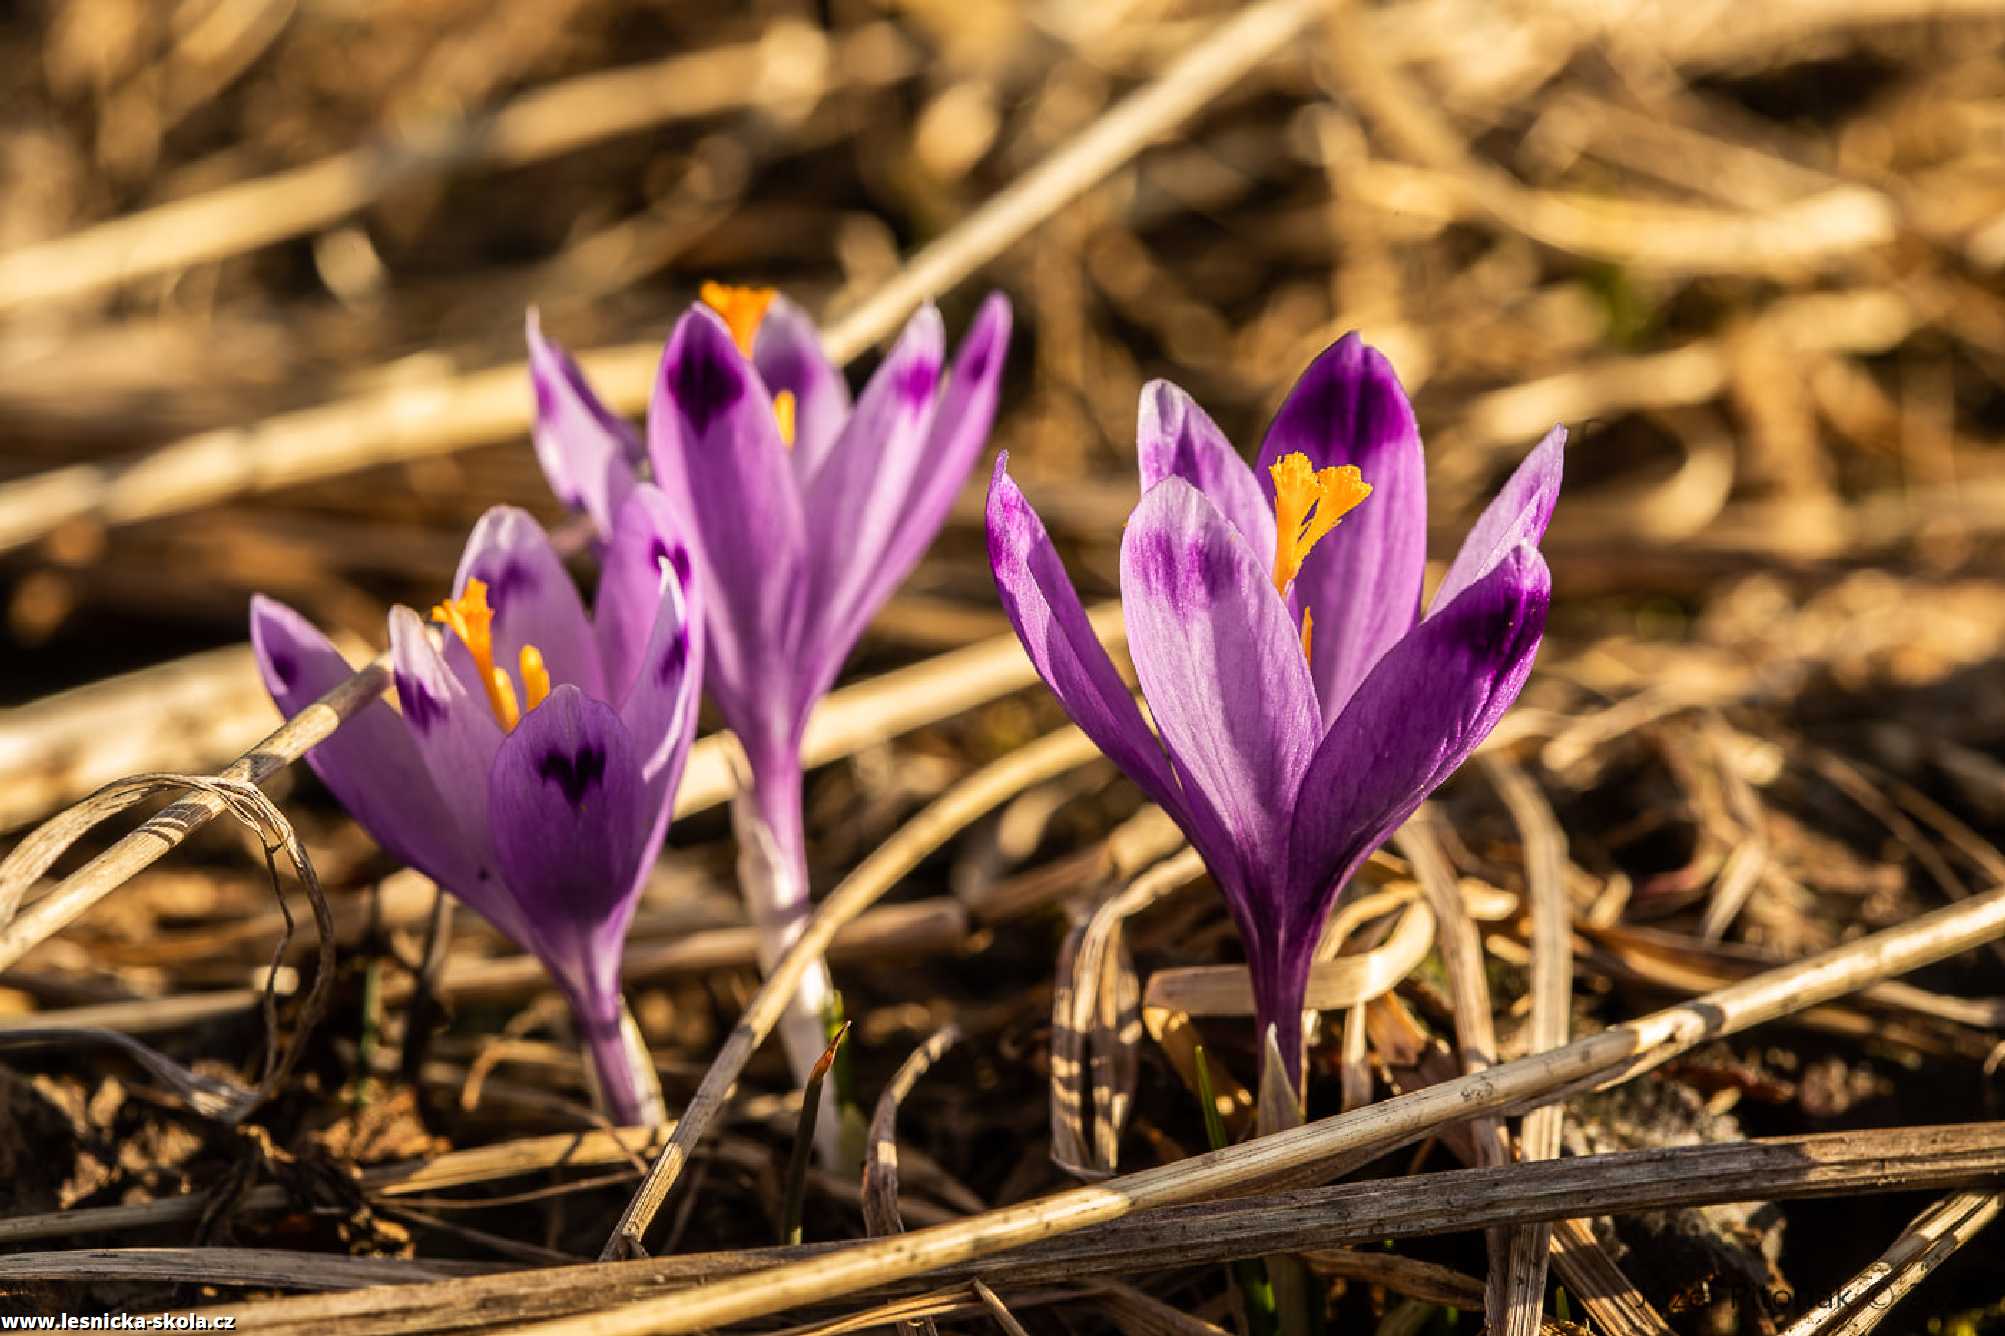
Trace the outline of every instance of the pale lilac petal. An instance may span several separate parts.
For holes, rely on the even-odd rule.
[[[1387,359],[1351,333],[1318,356],[1285,399],[1265,438],[1257,471],[1265,497],[1274,496],[1269,466],[1285,454],[1302,452],[1316,468],[1354,464],[1374,491],[1309,554],[1294,585],[1293,608],[1313,613],[1313,671],[1325,721],[1334,719],[1373,663],[1417,621],[1425,565],[1427,512],[1423,452],[1412,409]]]
[[[626,701],[662,609],[664,568],[674,571],[685,589],[694,578],[692,558],[684,536],[691,527],[677,518],[662,493],[650,484],[641,484],[617,514],[605,549],[593,619],[610,703]]]
[[[1284,950],[1283,973],[1272,987],[1305,987],[1309,957],[1329,906],[1358,866],[1461,764],[1496,725],[1524,686],[1543,633],[1550,594],[1550,575],[1537,550],[1526,543],[1505,554],[1489,572],[1417,626],[1386,653],[1361,684],[1316,753],[1300,783],[1289,855],[1291,894],[1279,935]]]
[[[609,532],[618,509],[635,485],[638,468],[644,456],[637,432],[604,407],[592,390],[575,362],[562,347],[542,336],[538,312],[531,307],[525,322],[536,411],[533,440],[538,460],[555,494],[566,506],[589,515],[602,536]]]
[[[362,708],[307,754],[308,763],[342,805],[392,857],[413,867],[450,889],[477,883],[477,860],[451,835],[452,821],[405,723],[387,703],[379,699]],[[294,610],[260,594],[251,601],[251,636],[255,657],[266,686],[284,717],[292,718],[353,672],[336,646]]]
[[[705,637],[700,594],[687,566],[678,567],[672,552],[660,558],[653,622],[632,682],[619,703],[619,714],[635,748],[647,791],[647,805],[665,825],[694,733],[699,702]]]
[[[1000,601],[1036,670],[1078,726],[1156,803],[1177,819],[1183,815],[1183,799],[1162,750],[1105,649],[1094,634],[1083,607],[1040,518],[1008,474],[1006,453],[997,458],[987,502],[987,547]]]
[[[810,479],[825,457],[849,415],[851,403],[848,387],[839,370],[828,360],[813,322],[785,296],[776,296],[768,307],[755,338],[752,361],[769,393],[776,398],[783,390],[795,395],[795,438],[792,444],[792,463],[796,478]]]
[[[458,849],[473,868],[469,881],[447,883],[449,889],[513,939],[524,943],[524,925],[497,873],[487,819],[486,779],[503,735],[483,694],[472,693],[435,647],[425,624],[408,607],[393,608],[389,621],[394,684],[406,727],[445,811],[440,828],[440,839]]]
[[[1558,499],[1564,466],[1565,428],[1556,426],[1525,458],[1473,526],[1434,597],[1434,607],[1445,607],[1519,545],[1541,541]]]
[[[1202,492],[1173,476],[1151,488],[1129,519],[1122,544],[1121,583],[1129,643],[1144,695],[1194,808],[1199,797],[1217,813],[1248,874],[1277,866],[1285,853],[1288,819],[1299,780],[1322,730],[1313,685],[1288,613],[1252,548]]]
[[[944,331],[939,313],[929,305],[914,315],[871,378],[845,426],[806,488],[805,500],[809,549],[816,557],[807,574],[811,588],[805,645],[812,646],[827,675],[823,682],[805,681],[805,694],[818,695],[854,642],[848,629],[875,609],[867,606],[870,592],[905,573],[893,569],[889,547],[903,522],[921,472],[935,467],[926,454],[944,356]]]
[[[1180,477],[1203,492],[1240,532],[1265,567],[1272,567],[1275,546],[1275,520],[1270,484],[1265,490],[1251,469],[1203,409],[1179,387],[1166,380],[1154,380],[1142,389],[1138,411],[1137,446],[1141,491],[1145,494],[1165,477]]]
[[[613,709],[568,685],[558,687],[502,741],[486,776],[487,817],[501,871],[531,938],[526,944],[579,995],[602,998],[618,987],[619,949],[655,848],[650,846],[655,815],[645,809],[645,788],[636,751]]]
[[[486,583],[488,604],[493,611],[492,640],[495,666],[517,675],[521,647],[532,644],[540,651],[553,683],[574,683],[593,696],[603,698],[607,692],[597,643],[577,589],[541,526],[525,510],[499,505],[485,512],[470,538],[455,579],[454,596],[464,594],[468,581],[477,577]]]
[[[995,416],[1011,327],[1011,307],[1001,294],[989,295],[957,350],[944,391],[915,454],[902,498],[892,496],[890,479],[878,481],[876,491],[892,521],[889,534],[873,561],[861,566],[861,578],[816,638],[828,661],[828,678],[807,683],[811,699],[823,692],[864,629],[932,543],[986,443]],[[896,445],[886,444],[887,457]]]
[[[747,732],[786,726],[770,717],[787,709],[798,626],[807,604],[803,577],[805,528],[802,503],[764,384],[738,351],[719,317],[700,305],[680,319],[667,347],[649,418],[649,442],[656,478],[674,514],[690,521],[687,536],[711,632],[705,680],[733,728],[748,745],[765,745]]]

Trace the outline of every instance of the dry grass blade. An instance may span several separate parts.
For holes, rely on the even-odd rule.
[[[664,1144],[669,1129],[629,1128],[570,1134],[554,1134],[442,1155],[420,1162],[394,1164],[363,1170],[358,1181],[367,1194],[380,1197],[419,1196],[439,1190],[561,1168],[588,1168],[611,1164],[642,1165],[644,1156]],[[197,1218],[206,1199],[198,1194],[124,1205],[79,1208],[0,1220],[0,1244],[9,1245],[40,1239],[163,1226]],[[283,1209],[289,1201],[285,1190],[275,1185],[253,1188],[236,1203],[240,1213]]]
[[[1504,1223],[1650,1210],[1724,1200],[1771,1199],[1970,1185],[2005,1176],[2005,1125],[1989,1124],[1840,1133],[1621,1153],[1341,1184],[1317,1189],[1158,1209],[1030,1244],[1011,1253],[947,1265],[931,1280],[1032,1284],[1223,1262],[1241,1256],[1458,1232]],[[296,1298],[237,1307],[245,1329],[305,1335],[337,1323],[342,1330],[389,1333],[483,1327],[504,1319],[579,1315],[546,1330],[601,1331],[601,1308],[670,1291],[684,1304],[704,1300],[731,1276],[770,1277],[781,1263],[825,1264],[883,1250],[883,1242],[716,1254],[694,1254],[503,1275],[349,1295]],[[912,1233],[890,1242],[908,1244],[926,1236]]]
[[[1068,934],[1058,959],[1052,1006],[1053,1029],[1050,1063],[1052,1158],[1064,1171],[1089,1180],[1113,1173],[1133,1089],[1140,1029],[1135,972],[1125,944],[1125,920],[1205,874],[1202,860],[1194,850],[1186,849],[1144,872],[1119,893],[1104,900]]]
[[[20,1025],[0,1029],[0,1052],[41,1047],[76,1048],[100,1045],[115,1047],[170,1086],[196,1114],[226,1123],[239,1122],[261,1103],[263,1094],[231,1081],[199,1074],[118,1030],[90,1026]]]
[[[923,1074],[962,1036],[958,1025],[949,1022],[906,1058],[880,1097],[873,1114],[866,1145],[862,1190],[862,1207],[866,1229],[872,1237],[904,1233],[905,1225],[898,1208],[899,1162],[895,1125],[898,1107]],[[929,1317],[919,1323],[906,1323],[903,1330],[937,1333],[937,1327]]]
[[[1484,1283],[1453,1268],[1388,1253],[1336,1248],[1308,1249],[1300,1257],[1317,1275],[1375,1285],[1404,1296],[1462,1309],[1472,1309],[1483,1304]]]
[[[865,1224],[874,1236],[903,1232],[904,1225],[897,1212],[898,1174],[898,1154],[895,1123],[899,1106],[925,1072],[961,1038],[960,1026],[951,1022],[934,1033],[903,1062],[875,1105],[867,1143],[863,1184]]]
[[[1497,1050],[1493,1013],[1480,938],[1458,892],[1452,870],[1433,828],[1431,806],[1424,806],[1396,837],[1437,916],[1441,958],[1448,980],[1458,1055],[1465,1076],[1473,1076],[1496,1062]],[[1512,1288],[1508,1238],[1495,1232],[1489,1240],[1489,1274],[1485,1312],[1491,1330],[1501,1332],[1506,1322],[1506,1298]],[[1510,1159],[1508,1135],[1498,1118],[1473,1118],[1468,1125],[1478,1166],[1502,1164]]]
[[[1996,1218],[2002,1199],[1996,1194],[1962,1193],[1938,1201],[1917,1216],[1881,1257],[1824,1301],[1814,1306],[1787,1329],[1783,1336],[1862,1336],[1874,1328],[1913,1287]]]
[[[1118,1330],[1138,1336],[1228,1336],[1224,1329],[1186,1313],[1131,1285],[1119,1282],[1105,1282],[1096,1287],[1097,1306],[1115,1322]]]
[[[343,1256],[275,1249],[206,1247],[196,1248],[165,1247],[150,1249],[106,1249],[0,1258],[0,1282],[102,1281],[110,1277],[129,1282],[238,1286],[248,1288],[311,1291],[345,1291],[377,1286],[412,1284],[492,1273],[500,1268],[492,1264],[449,1260]]]
[[[832,49],[819,31],[804,25],[778,24],[756,41],[680,55],[656,62],[596,72],[531,91],[490,112],[412,130],[397,138],[86,228],[70,235],[0,254],[0,312],[85,295],[137,279],[216,260],[329,227],[418,177],[474,169],[520,167],[615,136],[738,108],[814,100],[846,83],[870,88],[903,78],[913,63],[901,40],[886,27],[865,27]]]
[[[981,1279],[977,1278],[970,1281],[970,1288],[983,1307],[999,1328],[1008,1336],[1029,1336],[1026,1331],[1000,1299]]]
[[[825,953],[836,931],[871,905],[923,858],[968,824],[1014,794],[1095,758],[1099,751],[1078,729],[1067,727],[1014,752],[962,781],[912,820],[854,869],[818,906],[799,937],[775,965],[710,1066],[672,1136],[608,1241],[608,1255],[639,1249],[645,1232],[694,1148],[716,1116],[745,1063],[778,1020],[806,968]]]
[[[0,864],[0,937],[20,940],[14,955],[58,929],[99,895],[75,890],[74,885],[132,841],[155,829],[190,831],[208,818],[193,815],[212,804],[252,830],[260,838],[273,891],[286,920],[286,931],[275,945],[262,995],[267,1051],[258,1089],[248,1096],[199,1079],[130,1039],[105,1032],[104,1037],[136,1054],[220,1118],[238,1122],[283,1086],[327,1006],[333,984],[335,949],[333,915],[311,860],[288,819],[251,778],[226,773],[219,776],[139,775],[114,783],[36,830]],[[281,964],[291,936],[291,912],[279,878],[277,857],[284,852],[307,894],[317,929],[318,965],[291,1042],[281,1044],[277,999]],[[157,793],[192,794],[180,799],[17,916],[25,891],[65,852],[96,825]],[[187,807],[192,825],[178,828],[172,816]]]
[[[1540,1106],[1590,1085],[1632,1078],[1703,1042],[1794,1012],[1948,956],[2005,933],[2005,888],[1999,888],[1787,967],[1567,1044],[1273,1136],[1006,1209],[708,1286],[698,1294],[638,1303],[546,1328],[547,1332],[620,1336],[625,1333],[693,1331],[838,1297],[961,1262],[985,1258],[1145,1209],[1324,1175],[1458,1121]],[[743,1048],[744,1026],[731,1043]]]
[[[1430,905],[1416,901],[1405,906],[1386,941],[1371,951],[1319,961],[1311,969],[1305,1008],[1316,1011],[1342,1010],[1383,995],[1407,976],[1426,956],[1435,941],[1435,917]],[[1181,1011],[1192,1016],[1251,1016],[1254,1012],[1251,975],[1245,966],[1206,966],[1160,970],[1149,976],[1143,1006]]]
[[[1571,913],[1564,886],[1565,840],[1550,806],[1517,764],[1495,755],[1485,758],[1485,774],[1507,805],[1523,844],[1532,924],[1531,1052],[1550,1050],[1567,1042],[1572,989]],[[1537,1336],[1543,1321],[1544,1292],[1551,1237],[1550,1226],[1536,1225],[1511,1231],[1508,1246],[1509,1287],[1506,1294],[1506,1336]],[[1565,1109],[1556,1103],[1526,1115],[1519,1136],[1520,1160],[1548,1160],[1558,1155]]]

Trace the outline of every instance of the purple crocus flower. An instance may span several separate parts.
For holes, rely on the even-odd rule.
[[[337,798],[389,853],[425,873],[542,961],[574,1010],[606,1113],[621,1124],[661,1120],[660,1096],[620,996],[623,937],[662,842],[696,719],[703,635],[690,561],[662,494],[644,483],[628,489],[613,516],[594,617],[590,617],[544,530],[524,511],[500,506],[484,515],[469,540],[450,599],[432,612],[448,629],[443,653],[416,612],[398,606],[388,621],[400,714],[376,700],[308,754],[308,761]],[[252,605],[252,639],[265,686],[289,718],[352,671],[330,641],[292,609],[259,595]]]
[[[705,685],[746,752],[751,784],[737,807],[741,879],[769,967],[800,930],[809,908],[802,825],[800,748],[809,714],[831,685],[867,623],[929,545],[989,433],[1010,329],[1010,307],[999,294],[987,298],[949,368],[942,317],[930,305],[915,313],[855,402],[806,315],[770,290],[707,286],[668,340],[648,417],[646,439],[653,477],[690,533],[711,631]],[[638,474],[636,436],[599,404],[571,359],[542,337],[532,315],[529,327],[539,456],[558,496],[599,523]],[[820,1015],[829,987],[825,970],[808,975],[781,1031],[797,1073],[803,1076],[825,1047]]]
[[[1426,531],[1424,457],[1411,407],[1386,358],[1351,334],[1321,353],[1292,390],[1268,430],[1257,471],[1248,467],[1204,412],[1180,389],[1160,380],[1143,389],[1137,433],[1143,496],[1129,518],[1121,550],[1121,586],[1129,647],[1160,743],[1090,627],[1042,523],[998,459],[987,504],[990,557],[1004,606],[1037,669],[1081,728],[1179,824],[1225,894],[1248,956],[1261,1034],[1271,1027],[1299,1099],[1303,1004],[1315,944],[1331,906],[1357,868],[1478,745],[1518,695],[1544,632],[1550,576],[1537,549],[1560,489],[1564,432],[1556,428],[1526,459],[1470,532],[1424,617],[1420,613]]]

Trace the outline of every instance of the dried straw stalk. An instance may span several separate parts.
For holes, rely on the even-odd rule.
[[[1315,1180],[1475,1115],[1497,1115],[1550,1103],[1578,1090],[1628,1079],[1708,1040],[1793,1013],[2005,935],[2005,886],[1838,948],[1579,1040],[1354,1111],[1213,1153],[1027,1203],[709,1286],[694,1294],[637,1303],[539,1331],[610,1336],[693,1331],[829,1300],[961,1262],[987,1258],[1143,1210],[1243,1192],[1272,1184]],[[789,983],[764,991],[728,1046],[747,1053],[780,1011]],[[775,968],[774,981],[826,947],[826,903],[803,938]],[[630,1207],[614,1237],[636,1240],[660,1198],[655,1195],[644,1214]],[[694,1106],[676,1132],[686,1151]],[[673,1146],[662,1163],[678,1158]]]
[[[1639,1151],[1394,1178],[1155,1210],[1036,1243],[1012,1253],[946,1266],[920,1283],[909,1277],[871,1295],[980,1276],[992,1284],[1029,1284],[1202,1265],[1287,1249],[1315,1254],[1339,1244],[1448,1233],[1586,1214],[1624,1213],[1712,1203],[1971,1185],[2005,1176],[2005,1123],[1876,1130]],[[335,1326],[353,1332],[395,1333],[493,1327],[509,1321],[556,1316],[668,1293],[675,1304],[701,1300],[701,1286],[734,1276],[774,1274],[776,1264],[839,1258],[880,1245],[857,1243],[684,1255],[507,1274],[339,1295],[310,1296],[231,1307],[247,1330],[308,1335]],[[66,1255],[56,1252],[5,1260],[25,1279]],[[595,1331],[590,1315],[556,1329]],[[107,1266],[127,1250],[99,1250]]]

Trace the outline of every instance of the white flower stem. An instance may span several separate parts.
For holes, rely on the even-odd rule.
[[[667,1122],[667,1111],[656,1068],[637,1023],[622,998],[618,1000],[616,1014],[595,1016],[574,1004],[574,1013],[584,1041],[587,1083],[596,1107],[616,1126],[657,1126]]]
[[[789,776],[761,776],[764,792],[756,786],[741,788],[731,807],[738,848],[738,877],[757,935],[761,971],[768,971],[801,934],[811,910],[800,806],[800,777],[797,769]],[[825,960],[816,960],[809,966],[777,1027],[796,1081],[802,1085],[827,1048],[825,1020],[834,991]],[[822,1103],[815,1129],[816,1152],[824,1168],[842,1167],[842,1122],[836,1103],[836,1081],[822,1083]]]

